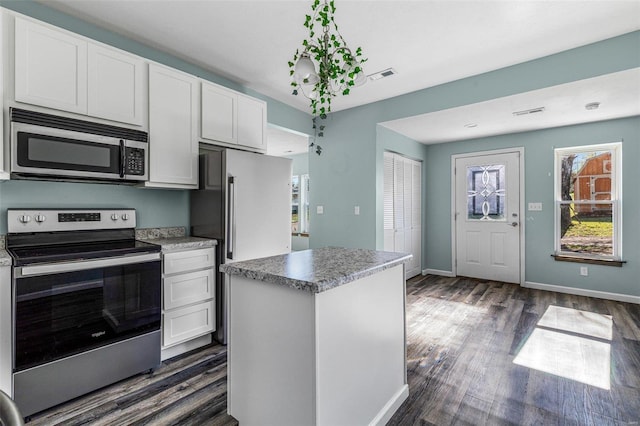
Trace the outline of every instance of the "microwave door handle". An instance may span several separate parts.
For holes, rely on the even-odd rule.
[[[125,171],[126,155],[125,142],[122,138],[120,141],[120,178],[124,178],[125,176]]]

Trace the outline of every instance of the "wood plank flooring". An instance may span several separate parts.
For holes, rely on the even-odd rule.
[[[523,288],[512,284],[463,278],[427,276],[411,279],[407,285],[407,352],[410,395],[390,421],[388,425],[534,425],[640,425],[640,305],[630,304]],[[213,345],[167,361],[153,373],[134,377],[33,416],[28,425],[237,425],[236,420],[226,414],[226,347]],[[567,370],[575,370],[582,381],[599,368],[608,374],[609,390],[563,376]],[[591,343],[609,352],[609,362],[605,364],[588,349]],[[540,364],[533,367],[513,363],[526,353],[533,354],[530,358]],[[580,311],[601,314],[594,323],[584,323],[594,317]],[[540,340],[539,336],[556,336],[556,343]],[[579,341],[579,347],[561,346],[566,341]],[[557,317],[550,317],[550,305],[572,309],[553,309]],[[562,367],[554,374],[541,371],[555,366]],[[612,331],[609,339],[605,333],[608,322]]]

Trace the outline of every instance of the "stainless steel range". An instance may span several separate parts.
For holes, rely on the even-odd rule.
[[[8,209],[7,249],[13,258],[12,290],[13,320],[13,396],[23,415],[27,416],[135,374],[156,368],[160,363],[161,275],[160,246],[135,240],[136,212],[131,209],[94,210]]]

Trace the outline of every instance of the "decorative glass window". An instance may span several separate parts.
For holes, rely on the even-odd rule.
[[[555,210],[556,230],[555,253],[558,255],[609,260],[621,260],[621,205],[621,143],[555,149],[555,166],[556,206]]]
[[[490,165],[486,166],[473,166],[467,167],[467,192],[468,196],[467,209],[467,219],[472,220],[505,220],[505,165]]]

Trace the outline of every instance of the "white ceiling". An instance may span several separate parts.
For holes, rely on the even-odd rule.
[[[270,125],[267,129],[267,137],[268,141],[267,148],[267,155],[278,156],[288,156],[306,153],[309,151],[309,136]]]
[[[640,68],[633,69],[506,97],[386,122],[380,124],[408,137],[426,144],[432,144],[547,128],[640,115]],[[542,112],[518,116],[512,113],[544,107]],[[599,103],[598,109],[589,110],[584,106],[595,102]]]
[[[640,29],[640,0],[434,0],[394,1],[336,0],[336,21],[348,45],[353,48],[360,46],[368,60],[364,66],[367,75],[393,66],[399,74],[372,82],[353,90],[349,96],[337,98],[332,105],[335,112],[545,56]],[[305,37],[304,15],[310,12],[311,0],[276,1],[162,0],[37,0],[42,3],[181,58],[308,113],[308,102],[304,97],[291,95],[288,62]]]

